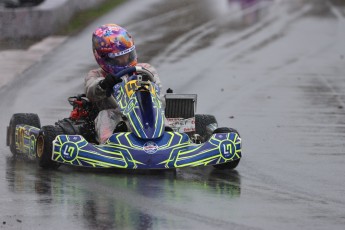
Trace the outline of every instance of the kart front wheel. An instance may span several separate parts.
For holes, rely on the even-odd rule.
[[[222,170],[227,169],[235,169],[238,165],[240,161],[240,159],[235,160],[230,162],[223,163],[223,164],[214,165],[213,164],[214,168]]]
[[[59,128],[55,126],[50,125],[48,126],[43,126],[37,140],[36,154],[37,156],[39,166],[43,168],[50,169],[57,169],[60,165],[60,163],[58,163],[52,160],[52,158],[53,142],[56,136],[62,134],[62,132]]]
[[[40,120],[37,114],[29,113],[15,113],[11,118],[9,125],[7,129],[7,144],[10,148],[11,151],[13,155],[17,155],[16,144],[15,134],[16,130],[16,126],[21,124],[23,125],[27,125],[32,126],[37,128],[41,128],[41,125]]]
[[[240,161],[240,159],[239,159],[232,161],[221,164],[215,165],[213,165],[214,168],[222,170],[227,169],[235,169],[238,165]],[[214,130],[213,134],[218,133],[228,133],[233,132],[238,134],[239,135],[238,131],[236,129],[223,127],[224,128],[218,128],[215,130]]]

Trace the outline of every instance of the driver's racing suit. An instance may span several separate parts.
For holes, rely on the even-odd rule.
[[[100,144],[104,143],[113,133],[115,129],[117,124],[123,119],[117,105],[112,102],[114,101],[107,97],[106,96],[106,92],[99,86],[99,82],[104,79],[107,74],[103,69],[100,68],[89,71],[85,78],[85,92],[86,96],[96,107],[100,111],[98,115],[95,120],[95,130],[97,135],[97,139]],[[161,83],[156,70],[154,67],[147,63],[138,63],[137,66],[140,66],[148,70],[153,73],[154,77],[154,81],[160,89],[162,88]]]

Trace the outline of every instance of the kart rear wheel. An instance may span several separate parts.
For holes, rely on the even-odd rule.
[[[214,168],[222,170],[227,169],[235,169],[238,165],[240,161],[240,159],[239,159],[232,161],[221,164],[215,165],[213,165]],[[218,128],[212,132],[214,133],[212,134],[219,133],[228,133],[233,132],[238,134],[239,135],[240,135],[238,131],[237,130],[232,128],[222,127],[223,128]]]
[[[38,137],[37,142],[36,152],[39,166],[46,169],[57,169],[60,165],[60,163],[58,163],[52,160],[52,158],[53,142],[56,136],[62,134],[62,130],[58,127],[50,125],[48,126],[43,126],[41,130],[43,130],[42,131]]]
[[[202,138],[203,142],[207,140],[212,134],[213,129],[216,129],[218,125],[215,116],[206,114],[195,114],[195,122],[196,134],[199,134]]]
[[[41,128],[41,125],[40,120],[37,114],[29,113],[15,113],[11,118],[9,125],[7,129],[7,144],[10,148],[11,151],[13,155],[17,155],[15,136],[16,126],[20,124],[27,125],[29,125],[37,128]]]

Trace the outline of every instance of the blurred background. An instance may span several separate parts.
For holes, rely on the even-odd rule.
[[[0,3],[1,3],[3,7],[7,8],[24,7],[31,7],[36,6],[43,2],[45,0],[1,0]]]
[[[0,1],[0,131],[0,149],[2,156],[0,160],[0,228],[7,229],[243,229],[343,229],[345,222],[345,186],[343,176],[345,172],[345,115],[345,2],[341,0],[188,0],[180,1],[158,0],[46,0],[42,1]],[[62,167],[55,171],[41,170],[35,163],[13,157],[5,143],[5,130],[13,113],[24,112],[39,114],[43,126],[68,116],[71,110],[66,99],[83,91],[83,78],[89,70],[97,67],[91,48],[91,34],[97,26],[110,22],[124,26],[134,37],[140,62],[147,62],[157,67],[164,89],[171,88],[177,93],[198,93],[197,114],[215,114],[219,126],[235,128],[240,132],[243,143],[242,159],[237,169],[221,171],[208,167],[189,168],[161,172],[98,172]]]

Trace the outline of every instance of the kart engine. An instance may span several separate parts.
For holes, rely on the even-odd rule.
[[[98,143],[95,139],[96,133],[95,134],[94,120],[98,114],[98,110],[92,106],[92,104],[84,94],[79,94],[81,95],[70,97],[68,99],[69,103],[74,107],[71,113],[69,118],[65,118],[55,123],[56,129],[63,134],[72,135],[81,135],[88,141],[92,143]]]

